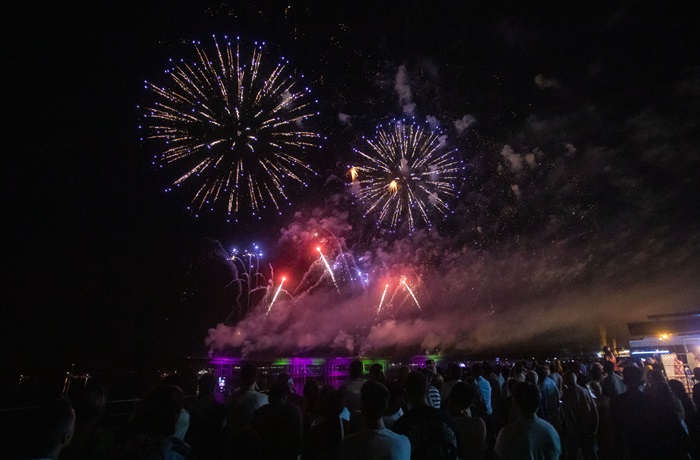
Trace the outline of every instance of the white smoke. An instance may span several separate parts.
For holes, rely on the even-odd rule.
[[[461,134],[476,122],[476,118],[471,115],[467,114],[460,119],[454,121],[454,125],[456,130],[458,134]]]
[[[534,81],[537,86],[541,89],[547,89],[545,88],[556,87],[560,85],[556,79],[551,79],[545,78],[543,74],[540,73],[535,76]]]
[[[412,101],[412,93],[411,88],[408,82],[408,77],[406,67],[405,65],[400,65],[398,69],[395,78],[394,88],[398,96],[398,103],[402,108],[404,115],[412,116],[415,111],[415,105]]]

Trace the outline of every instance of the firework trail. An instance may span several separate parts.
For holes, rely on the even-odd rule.
[[[405,218],[410,231],[414,231],[418,218],[430,227],[429,212],[434,209],[443,214],[449,211],[446,199],[457,194],[454,183],[464,168],[462,160],[458,158],[456,150],[446,148],[439,131],[430,131],[411,123],[396,122],[388,129],[378,128],[375,139],[366,139],[363,147],[353,149],[360,156],[360,164],[350,167],[351,182],[359,185],[359,199],[367,205],[365,216],[378,212],[378,227],[385,224],[394,229],[402,225]]]
[[[389,286],[389,284],[386,284],[378,306],[377,313],[377,315],[379,315]]]
[[[281,282],[275,294],[270,303],[265,316],[267,317],[271,310],[273,305],[275,302],[279,294],[286,279],[287,278],[283,277],[282,278]]]
[[[216,203],[223,202],[229,217],[236,219],[247,208],[255,215],[270,206],[278,210],[283,203],[289,201],[284,182],[292,181],[306,186],[306,179],[315,172],[299,157],[306,149],[319,147],[320,135],[304,129],[302,125],[305,120],[317,114],[313,109],[308,88],[299,88],[283,62],[270,66],[261,46],[254,46],[249,59],[242,58],[239,42],[220,44],[215,37],[213,49],[207,52],[198,42],[194,43],[197,59],[192,63],[182,61],[167,71],[167,82],[162,85],[146,82],[146,86],[154,95],[154,101],[145,111],[148,138],[158,142],[163,150],[156,158],[165,166],[179,168],[181,174],[172,184],[190,186],[193,194],[190,207],[198,214],[205,206],[213,210]]]
[[[323,262],[338,292],[340,294],[340,290],[337,283],[334,273],[325,256],[322,252],[320,247],[317,247],[317,251],[318,251]]]
[[[406,281],[406,277],[402,277],[401,282],[401,283],[408,291],[410,295],[413,299],[418,309],[422,311],[422,309],[416,297]]]

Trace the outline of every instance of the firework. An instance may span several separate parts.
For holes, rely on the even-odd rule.
[[[418,309],[422,311],[422,309],[416,297],[410,287],[407,283],[405,277],[402,277],[401,282],[401,283],[406,289],[409,293],[410,295],[413,299]]]
[[[286,278],[282,276],[281,282],[275,294],[270,303],[266,313],[266,316],[270,313],[271,309],[277,298],[279,294],[282,289],[282,287]]]
[[[269,59],[262,46],[255,46],[247,59],[241,55],[239,41],[220,43],[215,38],[212,50],[207,52],[198,42],[194,43],[197,59],[190,63],[183,60],[167,71],[167,81],[162,85],[146,82],[146,86],[154,95],[154,103],[146,109],[144,116],[148,120],[147,137],[159,143],[163,150],[156,158],[165,166],[176,168],[181,172],[172,185],[189,187],[192,191],[190,208],[197,213],[207,206],[212,211],[217,203],[225,203],[227,214],[235,219],[248,208],[255,215],[269,206],[279,210],[284,201],[289,201],[284,185],[290,181],[304,185],[314,170],[299,158],[307,149],[319,147],[320,136],[301,127],[307,118],[316,115],[308,88],[300,88],[286,68],[285,62],[269,65]]]
[[[429,214],[432,209],[444,214],[449,211],[446,199],[456,195],[455,181],[463,169],[463,161],[457,157],[456,150],[446,148],[439,131],[431,131],[410,123],[395,122],[389,129],[378,128],[375,139],[365,139],[363,147],[353,149],[361,158],[361,164],[351,166],[350,175],[353,183],[360,186],[357,192],[361,201],[367,205],[365,216],[378,212],[377,225],[387,224],[392,228],[399,227],[405,221],[412,232],[415,228],[418,219],[430,226]]]
[[[377,313],[377,315],[379,315],[388,289],[389,288],[389,284],[386,284],[378,306]]]
[[[318,251],[323,262],[338,292],[340,293],[340,291],[337,283],[335,277],[334,273],[331,267],[326,258],[322,252],[320,247],[317,247],[317,251]]]

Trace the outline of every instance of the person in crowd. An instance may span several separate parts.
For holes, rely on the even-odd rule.
[[[548,366],[541,365],[537,367],[538,382],[537,386],[541,394],[540,407],[538,411],[538,416],[552,425],[556,429],[558,433],[562,434],[562,428],[560,408],[560,394],[557,388],[556,382],[550,378],[550,371]]]
[[[533,385],[538,386],[537,385],[539,381],[539,377],[536,371],[534,370],[528,370],[525,374],[525,382],[529,383]]]
[[[434,373],[430,368],[426,368],[422,370],[429,384],[428,389],[428,401],[431,406],[440,409],[442,401],[441,400],[440,391],[436,385],[436,378],[438,374]]]
[[[302,419],[300,410],[297,406],[289,402],[290,388],[286,383],[274,383],[270,389],[268,403],[255,411],[251,420],[251,428],[259,435],[258,454],[258,459],[296,460],[301,452],[302,442]]]
[[[490,418],[493,412],[492,408],[491,399],[491,395],[492,391],[490,383],[484,378],[483,373],[483,368],[480,363],[476,363],[472,365],[472,370],[474,377],[475,384],[481,395],[485,404],[485,408],[486,412],[485,414],[487,418]]]
[[[556,384],[560,395],[563,391],[563,369],[560,360],[555,358],[552,361],[550,365],[550,371],[549,376]]]
[[[363,374],[363,363],[359,360],[353,360],[349,366],[349,380],[339,388],[346,406],[352,415],[355,413],[359,414],[360,410],[360,398],[361,388],[364,383]]]
[[[603,391],[603,394],[609,398],[612,398],[617,395],[625,392],[626,388],[621,377],[615,370],[615,365],[612,361],[606,360],[603,364],[603,368],[604,376],[601,382],[601,386]]]
[[[126,460],[154,460],[158,459],[179,460],[189,460],[194,458],[190,446],[174,435],[181,414],[184,398],[184,392],[179,386],[171,385],[160,385],[146,395],[130,419],[127,428],[127,437],[122,458]]]
[[[301,414],[305,414],[307,409],[307,400],[301,395],[297,394],[296,390],[294,386],[294,382],[290,374],[282,372],[278,374],[274,383],[282,383],[288,385],[290,390],[290,393],[288,397],[288,402],[296,405],[300,410]]]
[[[370,380],[378,382],[385,383],[387,379],[386,378],[383,371],[382,365],[378,363],[375,363],[370,366],[368,374],[369,381]]]
[[[384,413],[383,420],[384,424],[387,428],[392,429],[394,424],[404,413],[402,406],[403,406],[403,392],[401,387],[396,381],[386,381],[385,385],[389,391],[390,395],[387,408]]]
[[[508,389],[508,382],[511,378],[511,368],[507,365],[501,365],[501,378],[498,380],[501,381],[501,394],[505,405],[505,399],[509,396]]]
[[[412,408],[394,423],[393,431],[408,437],[411,443],[411,460],[434,458],[456,460],[459,447],[456,432],[456,427],[450,418],[428,403],[428,381],[424,372],[411,372],[406,379],[405,394]]]
[[[559,460],[562,452],[560,438],[553,426],[536,415],[539,405],[540,391],[533,385],[523,382],[515,382],[511,390],[514,410],[518,414],[518,418],[513,422],[503,427],[498,435],[494,451],[496,460],[526,459]]]
[[[599,423],[596,438],[598,450],[598,458],[601,460],[614,460],[614,447],[613,449],[614,440],[612,437],[612,430],[610,424],[610,398],[603,394],[601,384],[597,381],[592,381],[588,383],[588,388],[593,396],[597,411]]]
[[[254,458],[256,454],[257,442],[257,435],[251,430],[250,426],[253,414],[256,410],[268,403],[268,395],[257,391],[257,366],[251,362],[243,362],[240,369],[240,386],[231,396],[227,404],[227,427],[226,456],[236,458]]]
[[[484,378],[488,381],[491,387],[491,403],[492,413],[489,427],[491,434],[491,444],[495,443],[495,435],[504,424],[503,417],[503,398],[500,389],[501,388],[498,374],[488,361],[483,361],[482,364]]]
[[[601,382],[604,374],[602,364],[595,362],[591,364],[588,375],[588,382],[594,381]]]
[[[460,448],[458,455],[461,460],[474,459],[483,459],[486,451],[486,438],[487,430],[485,422],[480,418],[470,416],[469,410],[478,391],[474,385],[458,382],[453,388],[448,398],[447,405],[448,414],[456,426],[458,439],[460,444]]]
[[[617,371],[617,359],[612,348],[606,345],[602,349],[605,361],[610,362],[613,364],[613,369]]]
[[[647,375],[648,387],[647,385],[646,391],[654,396],[657,400],[659,402],[671,408],[685,428],[685,413],[682,403],[675,396],[668,385],[668,381],[663,371],[656,369],[652,369]]]
[[[441,401],[445,403],[452,389],[455,384],[462,381],[463,370],[461,366],[457,363],[450,363],[447,367],[447,375],[442,387],[441,392]]]
[[[623,380],[627,391],[612,398],[610,404],[610,418],[613,435],[616,440],[614,445],[616,450],[614,458],[625,460],[680,459],[687,459],[690,449],[688,437],[677,416],[669,406],[660,403],[653,395],[642,391],[645,382],[642,369],[633,365],[626,365],[623,370]]]
[[[320,391],[315,410],[311,414],[308,427],[304,434],[304,444],[302,456],[304,460],[335,460],[341,442],[349,431],[349,422],[340,416],[345,408],[341,393],[331,385],[324,385]]]
[[[58,459],[59,454],[72,442],[76,427],[76,415],[71,402],[65,399],[50,401],[41,407],[30,424],[26,449],[29,458],[45,460],[49,459],[53,460]]]
[[[320,386],[316,379],[312,377],[307,377],[303,389],[303,395],[306,400],[306,411],[303,415],[303,427],[305,434],[311,425],[312,415],[315,413],[316,407],[320,393]]]
[[[113,433],[103,428],[101,422],[106,406],[108,397],[105,387],[101,385],[89,385],[81,390],[75,398],[73,405],[76,417],[76,425],[74,437],[70,445],[63,449],[59,458],[63,460],[71,460],[75,459],[86,460],[107,460],[116,458],[115,442]]]
[[[574,372],[568,371],[564,375],[564,390],[562,396],[562,402],[561,411],[563,415],[566,451],[566,459],[576,460],[579,449],[582,453],[585,460],[597,460],[597,454],[595,449],[598,424],[598,414],[597,409],[588,389],[577,384],[577,377]]]
[[[196,399],[187,405],[190,416],[190,426],[184,439],[191,446],[197,458],[203,459],[220,457],[223,451],[225,436],[226,410],[223,404],[215,400],[215,394],[217,379],[212,373],[204,373],[198,378],[197,394]]]
[[[511,369],[510,376],[509,378],[514,380],[517,382],[525,382],[527,368],[526,370],[525,362],[521,360],[514,363],[513,367]]]
[[[411,445],[407,437],[393,432],[385,427],[383,420],[383,416],[389,405],[390,392],[384,385],[374,380],[366,381],[361,390],[361,410],[364,423],[364,429],[357,433],[349,435],[342,440],[338,453],[338,460],[350,460],[354,459],[361,460],[401,460],[408,459],[411,454]]]
[[[190,420],[190,415],[183,405],[181,409],[181,413],[176,426],[174,436],[183,441],[189,428]],[[164,377],[161,383],[163,385],[170,385],[179,387],[180,389],[184,391],[183,377],[177,373],[171,373]]]
[[[694,403],[687,393],[685,385],[678,380],[673,379],[668,381],[669,388],[674,395],[680,402],[683,407],[685,417],[684,420],[688,430],[695,419],[697,411],[696,407]]]

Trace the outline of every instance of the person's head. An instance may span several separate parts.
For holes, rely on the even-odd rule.
[[[699,381],[700,381],[700,367],[695,367],[693,370],[693,375],[696,382]]]
[[[605,360],[603,363],[603,370],[605,374],[609,375],[614,373],[615,366],[613,362],[611,361]]]
[[[475,377],[476,378],[477,378],[483,374],[483,368],[481,364],[477,362],[478,363],[474,363],[471,367],[473,373]]]
[[[86,421],[95,420],[99,418],[105,411],[107,400],[107,392],[104,386],[100,385],[90,385],[82,390],[76,397],[73,403],[73,407],[75,411],[77,424],[80,424]]]
[[[198,394],[201,396],[212,396],[215,392],[217,380],[215,376],[211,373],[208,372],[201,375],[198,380]]]
[[[250,362],[246,362],[241,365],[240,371],[241,387],[246,388],[253,386],[256,382],[257,378],[257,374],[258,368],[254,363]]]
[[[548,366],[544,365],[541,365],[537,367],[536,371],[538,378],[538,382],[543,383],[545,378],[546,378],[550,375],[550,371]]]
[[[354,360],[350,363],[349,368],[349,374],[350,378],[354,379],[361,378],[363,374],[363,365],[361,361],[359,360]]]
[[[534,385],[537,385],[539,380],[538,381],[539,378],[537,372],[533,370],[528,370],[525,376],[525,381]]]
[[[281,404],[287,401],[288,398],[291,391],[289,385],[286,383],[278,382],[273,384],[270,388],[268,398],[269,403],[273,405],[276,404]]]
[[[463,371],[462,367],[458,364],[457,363],[453,363],[449,366],[448,370],[448,374],[452,380],[460,380],[462,379]]]
[[[406,395],[409,402],[414,405],[422,405],[426,403],[426,398],[428,390],[428,382],[426,377],[423,372],[411,372],[406,378],[405,387]]]
[[[370,366],[368,375],[370,380],[379,381],[383,379],[384,377],[383,370],[381,364],[377,363],[375,363]]]
[[[469,408],[472,404],[476,395],[477,388],[473,385],[462,382],[458,382],[453,387],[449,394],[447,401],[449,406],[461,412]]]
[[[595,397],[599,399],[603,397],[602,388],[600,382],[593,380],[594,381],[590,381],[587,385],[590,391]]]
[[[132,418],[132,422],[138,432],[160,437],[167,437],[171,435],[175,432],[176,425],[180,415],[184,400],[184,393],[180,387],[173,385],[160,385],[146,395]]]
[[[62,399],[53,401],[41,407],[38,412],[31,426],[29,451],[32,458],[57,458],[60,451],[70,443],[74,435],[76,416],[70,401]]]
[[[320,387],[318,382],[313,378],[307,376],[303,389],[303,395],[306,399],[309,405],[309,409],[313,409],[314,405],[315,405],[319,395],[320,391]]]
[[[324,385],[321,389],[318,397],[317,408],[318,413],[325,416],[337,416],[344,410],[344,403],[342,393],[334,387],[330,385]]]
[[[577,383],[577,374],[573,371],[569,370],[565,372],[564,373],[562,377],[563,384],[568,387],[574,387]]]
[[[589,374],[590,375],[590,379],[593,380],[600,382],[602,380],[603,376],[603,372],[601,368],[597,367],[591,367]]]
[[[408,366],[403,365],[399,367],[398,372],[398,381],[403,383],[409,374],[410,370]]]
[[[522,373],[524,369],[524,365],[522,361],[517,361],[513,366],[512,371],[513,369],[513,374],[516,375]]]
[[[430,380],[430,384],[439,390],[441,390],[444,383],[444,380],[443,376],[439,373],[435,373],[428,377]]]
[[[526,382],[516,382],[513,386],[511,391],[512,393],[514,408],[522,415],[528,416],[533,414],[538,410],[541,396],[539,389],[535,386]]]
[[[639,389],[639,387],[644,383],[644,377],[642,369],[638,367],[633,365],[628,365],[623,370],[623,381],[628,389],[633,388]]]
[[[652,385],[663,382],[665,383],[667,381],[663,371],[662,371],[658,369],[653,369],[648,372],[646,376],[648,381],[650,385]]]
[[[488,376],[493,372],[492,369],[491,364],[488,362],[490,361],[483,361],[482,363],[483,375]]]
[[[183,389],[184,383],[184,379],[179,373],[175,372],[167,375],[161,380],[161,385],[173,385]]]
[[[550,365],[550,369],[551,373],[557,373],[561,374],[563,370],[562,367],[561,363],[558,359],[554,359]]]
[[[293,386],[293,380],[289,373],[283,372],[282,372],[278,374],[276,378],[275,383],[279,383],[288,385],[292,390]]]
[[[377,420],[381,418],[388,407],[390,395],[389,391],[382,383],[370,380],[363,384],[361,391],[361,408],[363,417],[369,420]]]
[[[687,394],[685,386],[681,381],[672,379],[667,382],[673,394],[679,399],[683,399],[687,398]]]

